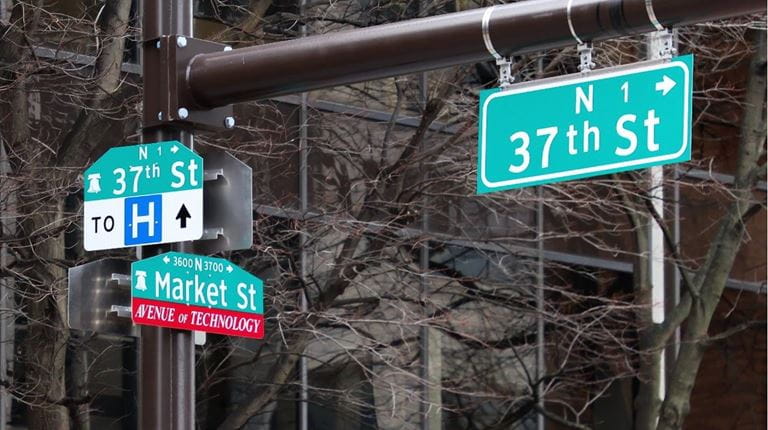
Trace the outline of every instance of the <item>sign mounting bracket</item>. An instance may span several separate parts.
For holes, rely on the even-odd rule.
[[[204,129],[232,129],[235,125],[232,104],[214,108],[204,108],[193,98],[186,86],[186,73],[196,55],[232,50],[228,45],[179,35],[164,35],[147,44],[148,49],[144,50],[145,68],[156,70],[155,76],[159,79],[145,79],[143,123],[145,128],[173,124],[184,127],[192,127]]]
[[[593,61],[593,44],[590,42],[580,43],[577,47],[577,51],[579,55],[580,62],[579,69],[582,74],[588,74],[595,67],[595,63]]]
[[[482,21],[482,33],[485,46],[489,53],[495,58],[499,71],[499,85],[504,90],[509,88],[514,81],[514,77],[512,75],[512,66],[514,62],[511,56],[503,56],[494,48],[490,35],[490,22],[491,16],[496,6],[491,6],[484,13]]]

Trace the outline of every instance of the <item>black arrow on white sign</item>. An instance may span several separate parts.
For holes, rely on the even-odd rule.
[[[188,218],[192,218],[186,207],[183,203],[178,213],[175,218],[175,219],[180,220],[180,228],[186,228]]]

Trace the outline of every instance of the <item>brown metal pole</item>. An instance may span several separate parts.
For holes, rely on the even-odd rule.
[[[212,107],[294,93],[491,59],[483,38],[482,23],[486,8],[348,31],[315,36],[224,52],[197,55],[188,66],[188,89],[199,107]],[[489,20],[489,35],[494,47],[502,54],[510,55],[571,46],[576,43],[569,24],[568,0],[532,0],[496,6]],[[645,0],[572,0],[570,10],[571,24],[578,37],[584,41],[598,41],[630,34],[640,34],[655,30]],[[677,26],[766,11],[765,0],[655,0],[650,3],[650,8],[660,24],[667,26]]]
[[[192,332],[158,327],[142,326],[139,351],[139,428],[145,430],[186,430],[195,428],[194,338]],[[142,20],[142,50],[144,57],[142,64],[145,87],[143,102],[145,111],[158,105],[156,98],[164,96],[153,90],[164,61],[157,52],[156,39],[164,35],[192,36],[192,0],[150,0],[141,2]],[[166,124],[160,127],[144,128],[142,138],[144,142],[155,142],[169,140],[177,140],[188,147],[193,148],[193,132]],[[173,250],[184,251],[184,243],[171,245],[147,246],[137,248],[137,258],[142,259]]]

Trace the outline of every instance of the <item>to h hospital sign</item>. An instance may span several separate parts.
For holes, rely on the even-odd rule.
[[[168,141],[148,144],[112,148],[84,172],[84,248],[91,251],[135,246],[196,240],[203,235],[203,158],[176,141]]]
[[[503,91],[496,89],[482,92],[480,97],[477,190],[479,194],[502,190],[569,180],[690,160],[691,149],[692,55],[665,60],[594,71],[587,76],[578,75],[520,84]]]

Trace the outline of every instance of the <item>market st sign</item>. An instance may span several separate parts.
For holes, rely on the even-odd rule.
[[[198,331],[259,339],[264,337],[263,281],[224,259],[174,252],[170,252],[150,258],[137,261],[131,264],[131,315],[134,323],[138,324]]]

